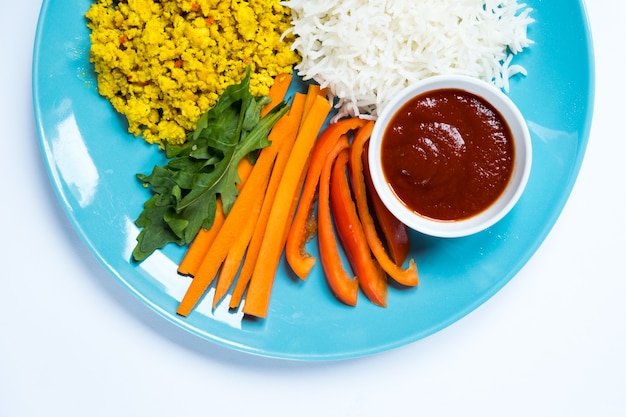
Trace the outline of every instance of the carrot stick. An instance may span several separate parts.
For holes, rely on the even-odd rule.
[[[299,127],[302,117],[304,110],[306,99],[306,95],[302,93],[295,93],[287,116],[292,119],[289,123],[295,123]]]
[[[304,106],[303,115],[302,115],[300,127],[301,127],[309,113],[317,96],[319,96],[321,91],[321,87],[317,84],[309,84],[307,88],[307,92],[305,101]]]
[[[284,99],[291,83],[292,79],[292,75],[287,73],[283,73],[276,76],[272,85],[270,88],[268,96],[272,100],[266,105],[265,105],[261,111],[261,117],[265,116],[270,111],[278,104]]]
[[[263,193],[267,186],[267,180],[260,190],[259,198],[254,202],[254,206],[249,208],[247,219],[242,219],[240,234],[229,249],[218,276],[216,287],[213,299],[213,308],[215,308],[219,302],[226,294],[234,281],[256,225],[258,217],[260,213],[263,202]]]
[[[235,280],[237,273],[241,265],[242,270],[238,282],[243,281],[241,285],[247,284],[247,272],[242,268],[255,260],[257,242],[251,241],[257,229],[264,230],[278,182],[282,174],[286,160],[296,136],[304,100],[304,95],[297,93],[294,97],[295,110],[293,106],[278,129],[273,129],[269,136],[275,146],[276,158],[264,195],[260,198],[258,210],[251,211],[250,217],[246,222],[241,234],[227,256],[219,275],[214,296],[213,305],[214,308],[225,295]],[[253,242],[255,247],[250,248]],[[281,138],[275,139],[279,134]]]
[[[238,308],[244,293],[247,288],[255,266],[266,229],[275,196],[296,137],[304,109],[305,95],[301,93],[295,93],[293,99],[289,112],[284,118],[289,127],[285,127],[285,137],[278,154],[266,193],[260,215],[251,238],[247,252],[236,283],[232,293],[229,305],[230,308]]]
[[[357,204],[358,213],[362,223],[371,250],[385,272],[398,283],[408,286],[414,286],[418,285],[418,274],[416,265],[413,259],[410,260],[407,268],[403,268],[390,259],[383,245],[378,236],[375,224],[369,210],[367,198],[366,187],[363,172],[362,154],[365,144],[369,139],[373,128],[374,122],[370,122],[359,130],[356,134],[351,147],[350,164],[350,170],[354,194]]]
[[[267,228],[249,285],[247,298],[244,307],[244,313],[258,317],[266,316],[275,275],[282,253],[293,210],[297,202],[309,162],[311,152],[319,132],[331,108],[329,101],[322,97],[317,95],[312,107],[305,119],[298,134],[277,191],[268,222]]]
[[[285,249],[286,259],[294,273],[301,279],[305,279],[314,265],[316,261],[305,249],[305,244],[308,237],[307,224],[318,189],[322,168],[329,153],[341,136],[364,125],[367,121],[357,118],[349,118],[340,120],[326,128],[319,137],[315,145],[306,177],[297,211],[289,231]]]
[[[328,154],[324,163],[320,178],[318,210],[318,243],[322,266],[328,283],[334,295],[342,302],[348,305],[352,306],[356,305],[358,295],[359,281],[354,277],[350,277],[343,267],[334,231],[329,200],[331,172],[333,164],[341,153],[349,148],[349,143],[346,136],[342,135]]]
[[[225,220],[225,216],[221,200],[218,198],[216,202],[216,209],[214,221],[210,229],[206,229],[202,228],[198,233],[185,253],[177,270],[179,274],[183,275],[194,276],[208,250],[209,250]],[[253,165],[249,162],[248,158],[243,158],[238,165],[238,174],[241,180],[237,187],[240,192],[252,169]]]
[[[276,155],[276,148],[280,147],[281,135],[276,135],[273,145],[266,148],[262,151],[249,176],[241,192],[237,198],[216,237],[213,244],[203,259],[191,284],[183,298],[177,310],[177,314],[187,316],[199,301],[202,296],[215,277],[222,263],[228,254],[230,248],[236,241],[241,231],[241,225],[250,216],[250,207],[255,207],[255,203],[262,199]],[[282,119],[273,127],[279,126]]]
[[[356,275],[359,286],[365,294],[373,303],[382,307],[387,307],[387,279],[386,275],[377,262],[372,256],[363,227],[357,213],[346,172],[350,152],[346,147],[337,157],[330,178],[330,197],[332,212],[340,241],[353,271]],[[321,178],[322,183],[327,182],[325,178]],[[322,200],[322,195],[320,190],[320,205]],[[321,237],[320,233],[320,245],[322,245]]]

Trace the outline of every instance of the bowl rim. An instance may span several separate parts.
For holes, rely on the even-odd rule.
[[[370,163],[369,168],[375,190],[387,208],[401,221],[412,229],[427,235],[450,238],[468,236],[487,229],[505,217],[517,203],[527,184],[532,164],[532,146],[530,133],[525,119],[519,109],[506,93],[491,83],[473,77],[462,75],[436,75],[416,82],[406,87],[389,102],[379,114],[372,131],[368,153]],[[385,178],[380,161],[380,151],[383,134],[391,117],[408,101],[418,95],[428,92],[443,89],[459,89],[481,97],[497,109],[508,124],[512,134],[515,151],[514,167],[509,182],[498,199],[485,210],[469,218],[452,221],[439,220],[426,217],[415,212],[402,203],[392,190]]]

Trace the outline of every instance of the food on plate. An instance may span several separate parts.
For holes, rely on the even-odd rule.
[[[532,43],[527,36],[527,27],[534,20],[529,16],[531,9],[513,0],[468,0],[452,1],[430,0],[411,1],[399,0],[339,0],[288,0],[282,3],[291,9],[292,27],[289,32],[295,37],[292,47],[301,55],[302,61],[294,67],[305,80],[314,79],[338,99],[339,117],[347,115],[375,118],[391,98],[409,84],[433,75],[455,73],[482,79],[506,90],[510,76],[525,71],[521,66],[512,63],[513,56]]]
[[[398,283],[407,286],[414,286],[418,285],[418,271],[414,260],[410,259],[406,267],[401,266],[392,260],[382,242],[378,234],[375,218],[370,211],[367,195],[367,188],[363,172],[363,154],[366,144],[370,139],[374,124],[374,122],[370,122],[356,133],[350,149],[350,172],[354,196],[359,215],[367,241],[372,252],[382,268],[389,276]]]
[[[86,13],[91,42],[90,57],[97,74],[99,92],[110,101],[115,109],[126,116],[129,132],[141,136],[150,143],[182,144],[186,139],[187,132],[194,130],[200,116],[215,104],[228,85],[239,83],[244,76],[247,66],[251,66],[250,88],[253,95],[266,96],[275,76],[290,72],[299,58],[290,48],[291,36],[281,37],[289,26],[289,9],[281,5],[279,0],[235,1],[205,0],[97,0]]]
[[[237,184],[240,180],[237,169],[241,161],[255,151],[269,146],[268,134],[274,125],[290,109],[284,101],[261,118],[261,108],[269,102],[265,97],[253,97],[249,91],[250,75],[248,70],[241,83],[228,86],[217,104],[202,116],[195,130],[188,134],[188,139],[184,145],[176,146],[164,145],[169,160],[165,166],[155,166],[150,175],[138,174],[138,179],[151,188],[153,194],[144,205],[144,209],[136,221],[136,225],[141,228],[133,254],[134,261],[142,261],[155,251],[170,243],[185,245],[193,240],[201,228],[210,229],[214,221],[218,196],[224,212],[228,213],[238,196]]]
[[[261,248],[264,244],[265,237],[277,192],[288,162],[293,143],[283,146],[277,157],[273,172],[265,194],[262,208],[247,250],[245,259],[241,267],[237,282],[232,291],[229,307],[233,309],[239,308],[245,291],[246,291],[258,259]],[[294,94],[289,113],[283,117],[285,126],[281,126],[285,131],[284,135],[294,142],[297,137],[297,132],[300,126],[307,102],[309,103],[313,100],[307,100],[307,96],[319,94],[317,89],[312,85],[306,95],[298,92]],[[275,89],[275,83],[271,89]]]
[[[375,189],[370,170],[368,152],[369,142],[368,140],[362,153],[363,165],[363,171],[369,200],[373,210],[373,214],[376,218],[391,257],[396,264],[403,264],[408,256],[410,245],[410,240],[407,225],[403,223],[389,211],[378,194]]]
[[[299,278],[306,279],[317,260],[307,251],[305,245],[307,240],[312,237],[308,226],[312,217],[317,224],[317,245],[321,262],[329,287],[337,299],[348,305],[356,306],[359,288],[373,304],[383,307],[387,306],[388,277],[406,286],[416,286],[418,282],[417,268],[413,258],[404,266],[408,251],[409,241],[388,233],[382,239],[378,236],[381,219],[378,213],[370,213],[364,173],[363,151],[370,138],[374,122],[358,118],[345,118],[331,124],[322,131],[311,153],[311,159],[296,213],[290,227],[285,248],[285,254],[288,265]],[[342,262],[341,250],[346,256],[348,265],[354,276],[349,273]],[[313,203],[317,195],[317,211],[314,210]],[[394,249],[397,255],[390,255]]]
[[[307,94],[313,100],[307,100],[296,139],[285,166],[272,206],[264,232],[264,236],[251,277],[243,310],[246,314],[258,317],[266,317],[268,311],[270,298],[275,275],[281,258],[288,230],[298,199],[308,166],[309,156],[318,136],[319,131],[324,123],[331,109],[331,104],[323,95],[315,94]],[[317,92],[321,90],[312,86],[312,91]]]
[[[204,256],[177,310],[178,315],[188,316],[217,276],[218,282],[214,305],[218,303],[232,285],[237,271],[242,268],[233,291],[233,297],[240,301],[243,294],[247,290],[243,311],[250,316],[266,317],[275,274],[281,257],[287,233],[307,167],[308,155],[331,109],[331,105],[316,86],[311,86],[304,101],[301,93],[297,93],[291,109],[276,125],[270,134],[272,145],[262,150],[238,197],[220,229],[216,238]],[[223,275],[225,265],[230,272]],[[227,265],[231,257],[232,266]]]
[[[334,231],[330,205],[330,182],[333,166],[339,155],[349,147],[349,142],[346,135],[341,135],[325,158],[322,171],[320,175],[318,214],[318,246],[327,283],[335,296],[344,303],[354,307],[357,303],[359,287],[359,281],[354,270],[355,276],[350,275],[343,266],[339,249]],[[384,305],[386,301],[386,293],[382,295]]]
[[[330,201],[335,225],[346,256],[351,267],[356,276],[360,288],[373,303],[382,307],[386,307],[388,290],[386,274],[372,254],[352,196],[352,189],[347,173],[350,157],[350,148],[346,147],[337,156],[332,167],[332,172],[329,179],[330,183]]]
[[[218,197],[216,205],[216,215],[210,228],[201,228],[196,237],[192,242],[186,252],[178,267],[178,272],[182,275],[194,276],[197,272],[204,257],[216,238],[219,231],[225,221],[225,214],[221,199]],[[292,80],[291,74],[282,74],[277,76],[271,88],[268,97],[271,101],[263,107],[260,113],[262,117],[283,101]],[[240,162],[237,168],[241,182],[237,185],[239,192],[250,174],[253,167],[249,158],[244,158]],[[285,127],[285,123],[279,121],[268,138],[272,140],[275,135],[282,134],[289,136],[292,133]],[[289,112],[291,115],[294,111],[294,107],[298,97],[296,96],[292,102]]]
[[[90,58],[98,77],[98,89],[128,121],[128,131],[163,149],[168,159],[166,166],[155,166],[151,174],[136,176],[152,193],[135,223],[140,229],[132,259],[140,262],[168,243],[188,246],[177,272],[192,277],[176,313],[187,317],[214,284],[213,309],[230,293],[229,307],[258,318],[267,317],[274,278],[283,254],[295,275],[305,280],[317,260],[305,249],[306,242],[317,234],[320,260],[330,289],[345,305],[356,305],[360,290],[374,304],[386,308],[389,278],[402,286],[415,287],[419,281],[415,259],[408,259],[409,243],[407,227],[394,218],[373,193],[366,151],[375,121],[390,99],[409,84],[433,75],[454,73],[473,76],[507,90],[510,77],[526,70],[511,59],[532,43],[526,35],[531,10],[513,0],[466,0],[454,2],[427,0],[416,2],[396,1],[208,0],[97,0],[86,14],[91,40]],[[308,85],[307,93],[294,92],[289,105],[285,102],[294,67]],[[332,113],[331,124],[322,129]]]
[[[288,236],[285,249],[286,259],[294,273],[301,279],[305,280],[317,260],[307,252],[305,246],[306,242],[312,238],[313,234],[309,225],[309,221],[318,192],[321,173],[327,157],[340,137],[364,125],[366,121],[356,118],[346,118],[330,125],[320,134],[311,155],[309,166],[297,210],[291,227]]]

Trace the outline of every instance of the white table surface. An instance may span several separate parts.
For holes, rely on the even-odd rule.
[[[265,359],[215,346],[178,328],[153,313],[112,278],[88,251],[70,224],[55,195],[44,168],[36,134],[31,95],[31,54],[41,0],[1,1],[0,6],[0,35],[3,57],[0,72],[1,214],[3,244],[0,275],[0,416],[190,416],[195,415],[322,416],[625,416],[626,410],[626,164],[624,56],[626,2],[613,0],[588,0],[587,6],[595,43],[597,85],[595,115],[587,152],[576,186],[558,222],[533,258],[506,287],[473,313],[439,333],[405,347],[366,358],[328,363],[308,363]]]

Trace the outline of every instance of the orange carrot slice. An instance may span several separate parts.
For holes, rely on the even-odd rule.
[[[213,299],[213,307],[214,309],[226,294],[233,283],[245,254],[257,222],[263,203],[263,198],[261,194],[259,197],[249,209],[247,218],[242,220],[240,233],[230,248],[222,265],[218,277],[216,287]],[[267,181],[259,191],[264,191],[267,187]],[[269,175],[267,179],[269,182]]]
[[[321,127],[329,113],[331,108],[329,101],[322,97],[317,95],[309,112],[305,118],[298,134],[277,191],[255,267],[249,285],[246,301],[243,309],[244,313],[261,318],[266,317],[275,274],[284,248],[284,243],[291,220],[293,209],[297,203],[304,179],[309,163],[310,155]]]
[[[318,84],[310,84],[307,88],[307,93],[305,99],[304,107],[300,125],[301,128],[309,113],[315,101],[320,94],[321,89]]]
[[[261,117],[265,116],[268,113],[278,104],[283,101],[285,97],[290,85],[293,78],[291,74],[285,73],[276,76],[272,85],[269,92],[268,96],[271,101],[266,105],[265,105],[261,111]]]
[[[234,309],[239,307],[244,293],[247,288],[254,269],[263,240],[275,196],[296,138],[302,116],[304,109],[305,99],[305,95],[301,93],[295,93],[293,99],[289,112],[284,118],[285,122],[289,127],[285,127],[284,140],[277,156],[260,214],[248,247],[246,255],[230,299],[229,307]]]
[[[278,150],[285,136],[281,133],[286,126],[283,117],[275,125],[270,134],[272,145],[263,149],[260,154],[249,175],[241,192],[237,198],[215,238],[213,243],[203,258],[194,277],[177,310],[177,314],[187,316],[199,301],[208,287],[214,279],[220,267],[228,255],[230,248],[234,245],[241,233],[241,224],[245,224],[250,217],[254,216],[255,212],[250,211],[250,207],[258,207],[259,211]]]

